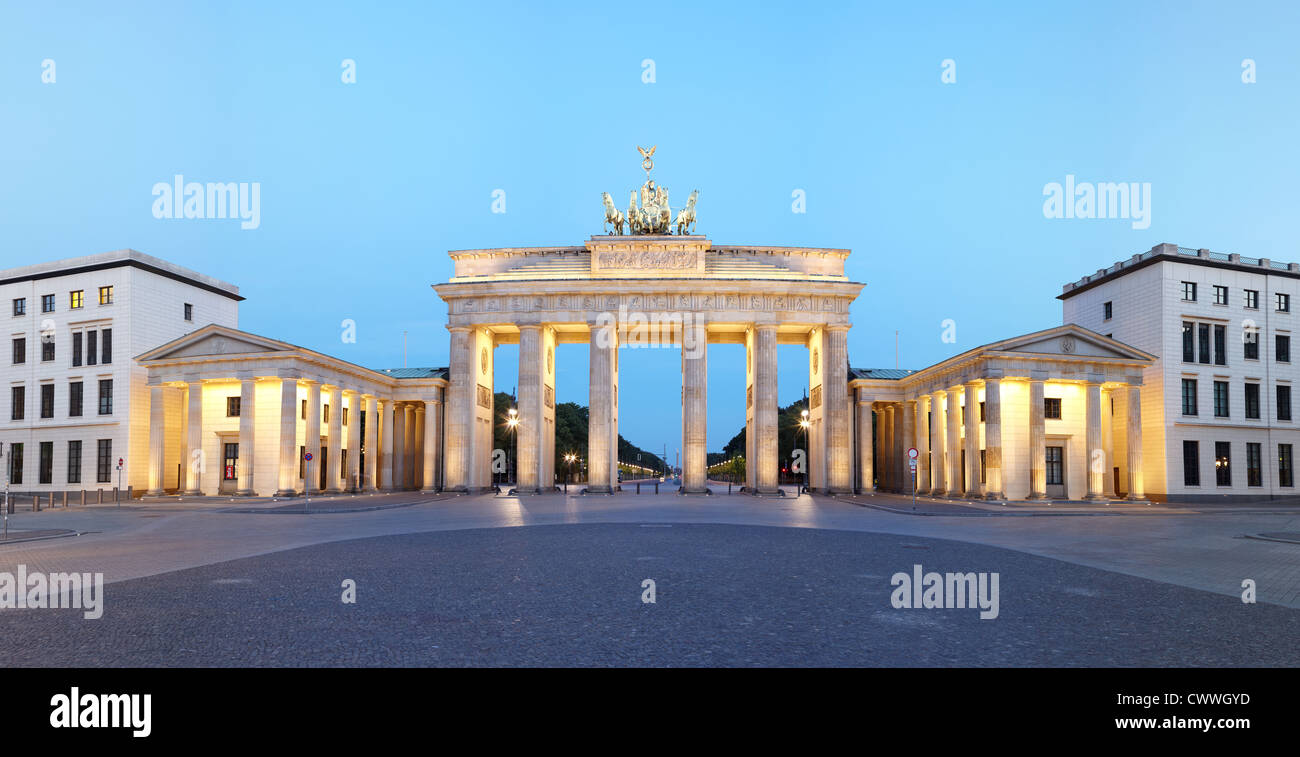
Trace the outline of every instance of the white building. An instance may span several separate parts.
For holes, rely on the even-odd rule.
[[[238,287],[133,250],[121,250],[0,271],[0,302],[9,331],[9,349],[0,358],[0,441],[11,492],[45,493],[102,489],[118,486],[117,461],[124,460],[120,485],[142,491],[147,481],[149,442],[149,393],[145,369],[132,360],[137,355],[209,324],[238,327]]]
[[[1145,487],[1150,498],[1190,502],[1239,501],[1295,496],[1295,453],[1300,446],[1292,398],[1300,373],[1291,357],[1293,336],[1298,324],[1294,309],[1300,306],[1300,266],[1163,244],[1062,287],[1063,319],[1159,357],[1144,371],[1141,414]]]

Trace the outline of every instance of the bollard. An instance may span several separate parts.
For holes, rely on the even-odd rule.
[[[639,495],[641,492],[641,483],[637,481],[636,488],[636,493]]]
[[[133,485],[128,485],[127,490],[127,498],[129,502],[134,496],[133,489]]]
[[[85,507],[86,503],[86,490],[82,489],[81,492],[81,506]]]
[[[33,505],[33,512],[40,512],[41,508],[40,503],[40,495],[35,495]]]
[[[66,509],[69,505],[69,498],[67,490],[64,490],[63,495],[63,507]]]
[[[97,504],[103,504],[103,488],[99,488],[97,491]]]
[[[657,481],[655,484],[655,493],[658,494],[659,492],[659,484]]]

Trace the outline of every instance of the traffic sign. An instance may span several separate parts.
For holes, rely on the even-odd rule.
[[[312,455],[310,452],[306,452],[304,456],[304,460],[309,461],[313,459]]]
[[[918,450],[913,447],[908,449],[907,453],[909,458],[914,461],[918,458]]]
[[[909,460],[909,468],[911,472],[915,473],[917,469],[917,461],[914,457]]]

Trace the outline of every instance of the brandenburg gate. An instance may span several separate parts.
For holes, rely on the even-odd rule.
[[[562,343],[589,343],[588,492],[612,492],[618,487],[619,350],[654,345],[680,345],[682,386],[682,490],[687,493],[706,492],[707,345],[721,342],[746,345],[746,383],[747,492],[779,494],[777,344],[806,345],[809,362],[809,482],[814,491],[837,493],[852,491],[852,407],[849,395],[847,341],[851,304],[865,285],[848,280],[843,269],[849,250],[715,245],[707,237],[691,234],[697,192],[677,215],[674,235],[666,190],[647,178],[638,203],[635,190],[626,216],[604,194],[605,216],[612,233],[592,236],[583,246],[453,250],[454,275],[433,289],[447,303],[450,355],[445,424],[445,488],[478,492],[491,487],[494,351],[499,344],[519,344],[517,454],[517,487],[520,493],[553,491],[555,462],[555,347]],[[648,176],[654,149],[642,151]]]

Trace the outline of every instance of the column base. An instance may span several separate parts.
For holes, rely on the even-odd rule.
[[[1087,494],[1084,498],[1085,501],[1103,502],[1108,501],[1111,499],[1103,494],[1098,494],[1094,493],[1092,494]]]
[[[289,489],[280,489],[275,492],[273,496],[276,497],[294,497],[299,495],[299,492],[297,490]]]
[[[613,494],[615,490],[611,487],[607,485],[603,486],[596,486],[590,485],[584,488],[585,493],[592,494]]]
[[[829,496],[846,495],[852,495],[852,489],[847,487],[843,488],[839,487],[829,487],[825,489],[824,493]]]
[[[345,490],[341,488],[331,488],[324,490],[324,493],[329,494],[339,494],[344,493]]]
[[[1137,502],[1150,502],[1150,500],[1144,495],[1133,496],[1131,495],[1124,498],[1124,501]]]
[[[195,489],[189,489],[181,492],[181,496],[205,496],[201,490]]]
[[[240,497],[254,497],[258,495],[254,490],[250,489],[243,489],[235,491],[235,496]]]
[[[1000,501],[1006,499],[1005,493],[1001,492],[989,492],[983,497],[987,500],[995,500]]]
[[[165,496],[165,491],[162,489],[150,489],[145,492],[144,496],[156,497],[159,496]]]
[[[1025,499],[1028,501],[1044,501],[1048,500],[1046,493],[1042,491],[1038,491],[1034,492],[1030,492]]]

